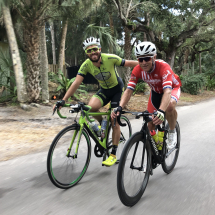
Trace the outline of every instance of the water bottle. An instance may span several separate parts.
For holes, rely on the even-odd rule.
[[[99,136],[102,134],[100,134],[100,130],[98,126],[95,122],[89,122],[90,127],[94,130],[98,137]]]
[[[158,131],[158,135],[159,145],[158,150],[162,150],[163,144],[164,131]]]
[[[155,130],[151,130],[153,131],[150,131],[150,133],[156,144],[157,146],[158,142],[158,136]]]
[[[107,119],[106,118],[102,120],[101,127],[101,138],[103,138],[104,140],[105,136],[105,132],[107,124]]]

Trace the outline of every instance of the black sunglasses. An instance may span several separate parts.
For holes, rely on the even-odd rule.
[[[148,56],[146,57],[142,57],[138,58],[139,63],[140,62],[143,62],[144,59],[145,62],[149,62],[151,59],[152,58],[154,57],[152,56]]]

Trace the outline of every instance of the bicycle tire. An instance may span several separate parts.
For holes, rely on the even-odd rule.
[[[134,134],[133,134],[127,142],[123,150],[120,160],[117,173],[117,189],[119,197],[122,203],[126,206],[131,207],[137,203],[141,198],[147,186],[150,174],[151,166],[151,153],[150,146],[148,141],[145,143],[143,141],[143,134],[142,132],[138,132]],[[140,164],[143,157],[143,151],[144,153],[144,162],[146,162],[145,166],[142,170],[132,169],[131,170],[132,158],[134,161],[133,163],[135,167],[140,167]],[[127,187],[127,182],[125,177],[132,177],[132,179],[128,181],[133,182],[133,184],[130,189],[129,184]],[[136,153],[135,154],[135,150],[129,154],[130,150],[133,150],[133,145],[136,149]],[[137,176],[138,175],[137,179],[133,179],[135,175]],[[139,161],[138,158],[138,153],[140,156]],[[145,144],[145,149],[144,150],[144,146]],[[143,170],[145,167],[145,171]],[[138,188],[137,184],[139,184]],[[142,151],[141,149],[142,146]]]
[[[119,162],[120,157],[124,147],[127,141],[130,137],[132,134],[132,128],[129,120],[125,115],[121,115],[120,119],[122,123],[124,123],[127,125],[123,127],[120,127],[121,132],[120,139],[120,140],[116,154],[117,159],[116,164],[120,163]],[[107,142],[106,145],[107,147],[111,146],[112,142],[112,128],[111,123],[109,126],[107,138]],[[109,150],[109,153],[106,155],[108,156],[110,155],[110,151],[112,150]]]
[[[162,168],[164,172],[168,174],[172,172],[176,164],[178,158],[180,147],[180,128],[178,122],[176,122],[176,126],[175,127],[177,134],[177,140],[176,149],[168,156],[172,157],[173,157],[173,161],[172,161],[171,165],[166,164],[168,163],[168,158],[170,161],[170,158],[168,157],[167,159],[166,155],[168,152],[168,151],[167,147],[165,147],[166,151],[165,150],[165,155],[164,162],[162,164]],[[166,127],[166,129],[169,130],[169,126],[167,122]],[[174,158],[173,156],[174,154]]]
[[[48,153],[47,162],[47,169],[48,175],[52,183],[57,187],[63,189],[67,189],[72,187],[76,185],[83,177],[87,170],[90,161],[91,155],[91,144],[89,136],[85,129],[82,130],[77,156],[73,156],[75,155],[74,151],[77,145],[77,138],[79,130],[76,125],[72,125],[67,127],[60,131],[54,139],[51,145]],[[70,152],[70,157],[66,156],[69,147],[71,142],[71,138],[73,137],[74,131],[77,131],[77,134]]]

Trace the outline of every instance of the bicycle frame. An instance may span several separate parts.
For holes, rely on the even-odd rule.
[[[78,133],[78,135],[77,144],[75,152],[75,156],[77,156],[78,152],[79,145],[82,132],[84,128],[86,129],[89,134],[95,142],[97,146],[104,148],[102,149],[107,149],[106,144],[108,132],[109,127],[109,123],[107,124],[105,132],[105,138],[102,139],[102,142],[95,133],[94,131],[88,123],[87,119],[90,121],[95,121],[89,119],[89,116],[107,116],[107,122],[110,122],[110,118],[111,110],[109,110],[106,112],[88,112],[89,110],[88,111],[82,110],[81,113],[78,123],[76,121],[75,125],[77,126],[78,130],[75,131],[72,138],[70,145],[68,149],[67,155],[69,158],[69,155],[75,139]],[[64,116],[63,118],[65,118]],[[61,117],[62,119],[62,116]]]
[[[157,163],[160,164],[164,161],[164,147],[166,146],[163,146],[162,153],[160,153],[156,146],[156,144],[154,140],[150,134],[147,123],[151,121],[149,117],[145,117],[143,125],[140,132],[143,133],[143,140],[145,144],[150,144],[151,151]],[[135,150],[132,159],[131,163],[130,168],[135,169],[137,169],[141,171],[143,170],[144,154],[145,149],[146,145],[144,144],[143,149],[143,151],[141,165],[140,167],[135,167],[133,164],[134,159],[136,155],[137,147],[138,149],[138,143],[135,147]],[[166,133],[164,136],[164,141],[166,137]]]

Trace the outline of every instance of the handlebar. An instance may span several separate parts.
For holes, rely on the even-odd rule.
[[[147,112],[149,111],[139,112],[134,112],[126,111],[122,111],[121,114],[127,113],[131,113],[129,114],[135,115],[135,119],[139,119],[142,115],[143,117],[143,119],[148,122],[153,120],[152,119],[150,116],[153,115],[157,116],[157,112],[151,113]],[[120,120],[120,116],[121,115],[117,116],[117,121],[120,126],[126,126],[126,124],[123,124]],[[115,121],[114,122],[115,124]]]
[[[78,102],[78,104],[74,105],[70,104],[66,104],[62,106],[65,107],[70,107],[73,109],[68,112],[73,113],[77,112],[78,113],[80,111],[85,115],[89,122],[91,122],[95,121],[94,119],[90,119],[88,115],[88,114],[91,109],[91,107],[82,102]],[[62,116],[59,109],[58,109],[56,105],[53,112],[53,116],[55,112],[57,109],[57,113],[60,118],[67,118],[66,116]]]

